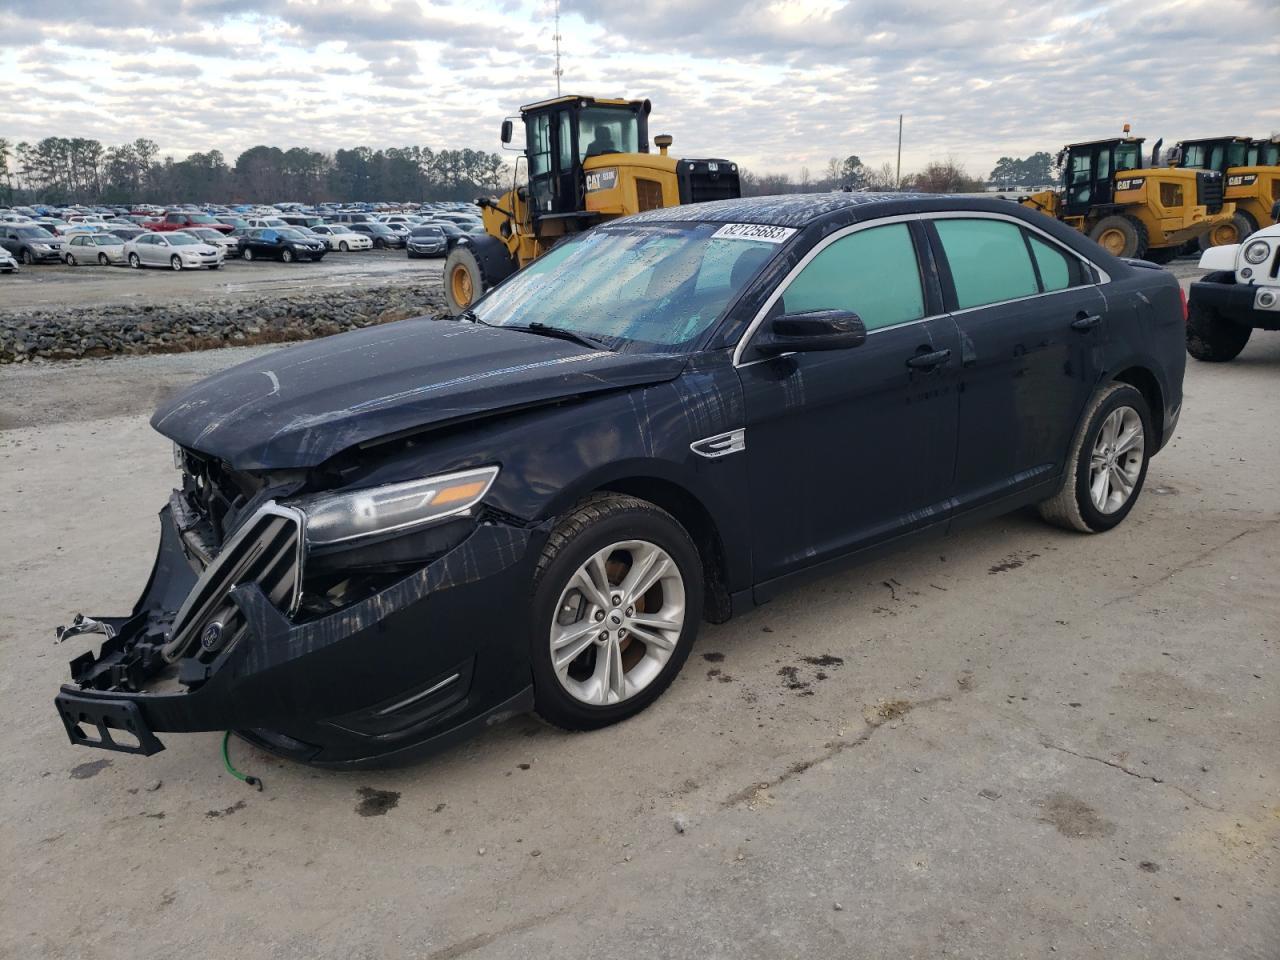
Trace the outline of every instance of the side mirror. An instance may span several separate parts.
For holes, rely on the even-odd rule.
[[[509,119],[505,119],[502,123],[500,133],[500,140],[502,144],[509,144],[513,136],[513,122]]]
[[[867,334],[865,326],[857,314],[846,310],[825,309],[779,315],[774,318],[763,335],[753,345],[762,353],[774,355],[785,353],[837,350],[860,346],[865,342]]]

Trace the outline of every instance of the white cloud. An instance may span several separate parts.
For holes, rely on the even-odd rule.
[[[904,167],[951,154],[982,175],[1001,154],[1021,155],[1119,131],[1125,121],[1151,139],[1238,132],[1262,135],[1280,126],[1280,105],[1256,94],[1273,86],[1276,0],[1100,0],[1073,10],[1047,0],[657,0],[632,5],[606,0],[562,0],[565,91],[652,98],[652,131],[673,133],[678,155],[731,157],[756,170],[821,170],[828,158],[855,153],[875,165],[894,155],[898,113],[905,113]],[[334,149],[357,144],[497,148],[497,124],[518,106],[553,93],[551,1],[543,0],[283,0],[250,13],[238,0],[174,0],[159,18],[154,1],[1,0],[0,69],[41,86],[41,97],[11,98],[0,120],[0,135],[17,142],[53,135],[95,137],[111,144],[146,136],[174,155],[217,148],[231,158],[255,143]]]

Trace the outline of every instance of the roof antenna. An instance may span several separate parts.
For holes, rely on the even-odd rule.
[[[554,12],[555,30],[553,37],[555,44],[555,65],[554,72],[556,79],[556,93],[557,99],[561,94],[561,78],[563,74],[563,70],[561,66],[561,56],[560,45],[562,37],[559,28],[560,17],[559,8],[559,0],[555,0]]]

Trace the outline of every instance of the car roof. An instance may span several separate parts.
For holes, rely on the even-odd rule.
[[[793,194],[720,200],[651,210],[614,221],[618,223],[689,221],[760,224],[793,227],[802,227],[828,216],[845,211],[854,211],[856,220],[869,220],[884,216],[944,210],[967,210],[1010,213],[1023,209],[1009,200],[940,194],[848,192]]]

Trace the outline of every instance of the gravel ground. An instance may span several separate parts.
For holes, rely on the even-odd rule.
[[[1047,527],[1026,511],[801,588],[730,624],[705,628],[682,676],[648,712],[614,729],[573,736],[518,718],[443,756],[401,771],[334,774],[280,762],[237,743],[236,762],[267,781],[259,794],[223,773],[216,733],[167,737],[165,751],[149,760],[70,748],[50,702],[80,644],[53,647],[52,628],[74,612],[121,613],[133,603],[152,561],[156,515],[173,477],[168,444],[145,424],[159,395],[252,352],[244,350],[0,369],[0,717],[6,731],[6,775],[0,786],[0,956],[126,958],[250,955],[266,958],[530,958],[1024,957],[1273,960],[1280,955],[1280,774],[1276,762],[1280,536],[1280,452],[1274,422],[1280,336],[1258,335],[1234,364],[1188,366],[1185,413],[1175,442],[1153,461],[1144,498],[1119,530],[1090,538]]]

